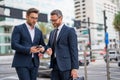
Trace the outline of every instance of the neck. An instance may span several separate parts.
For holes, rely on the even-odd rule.
[[[34,29],[34,26],[30,26],[30,29]]]
[[[30,29],[33,29],[34,27],[32,24],[28,23],[27,23],[30,27]]]

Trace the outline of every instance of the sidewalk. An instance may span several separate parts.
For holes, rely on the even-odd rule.
[[[15,68],[12,68],[11,65],[13,59],[13,55],[7,55],[5,56],[0,56],[0,80],[18,80],[18,77],[16,73]],[[48,78],[46,78],[42,77],[44,78],[40,77],[40,79],[38,76],[37,80],[51,80]]]
[[[13,55],[7,55],[5,56],[0,56],[0,65],[5,64],[11,64],[13,59]]]

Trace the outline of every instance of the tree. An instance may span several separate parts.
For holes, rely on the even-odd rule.
[[[44,38],[45,41],[47,44],[48,40],[47,36],[53,28],[51,24],[42,22],[39,22],[38,25],[40,26],[38,26],[41,31],[42,31]]]
[[[113,23],[115,30],[119,32],[119,42],[120,40],[120,13],[119,11],[117,15],[116,13]],[[120,45],[119,44],[119,46],[120,46]]]
[[[120,13],[119,11],[117,15],[116,13],[113,23],[115,30],[120,32]]]

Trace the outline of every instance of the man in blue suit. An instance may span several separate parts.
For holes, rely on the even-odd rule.
[[[19,80],[36,80],[37,75],[38,71],[39,63],[39,59],[38,55],[39,53],[44,51],[44,47],[40,48],[39,47],[38,45],[46,46],[45,45],[43,38],[42,32],[36,27],[35,26],[35,25],[37,21],[39,12],[38,10],[34,8],[31,8],[27,10],[26,17],[26,23],[24,23],[20,25],[15,26],[13,32],[12,31],[11,43],[12,50],[13,48],[15,51],[14,59],[13,60],[12,67],[15,67],[17,73],[19,78]]]
[[[51,80],[69,80],[71,77],[74,78],[78,77],[77,70],[79,68],[78,61],[78,55],[77,40],[77,36],[75,32],[74,28],[69,27],[65,25],[62,21],[63,17],[62,12],[59,10],[53,10],[51,13],[51,21],[55,29],[52,31],[51,31],[48,44],[48,47],[51,47],[47,49],[47,51],[51,56],[50,67],[54,69],[52,70],[51,75]],[[50,53],[52,52],[52,54]],[[52,51],[51,50],[52,48]]]

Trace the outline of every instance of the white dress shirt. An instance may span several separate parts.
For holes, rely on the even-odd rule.
[[[32,28],[26,23],[25,23],[30,34],[30,35],[32,42],[33,42],[35,34],[35,25],[34,28]],[[32,59],[34,57],[34,53],[32,53]]]

